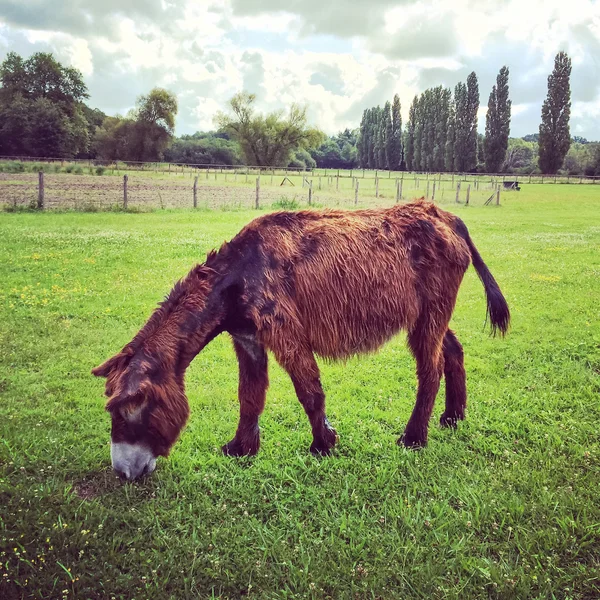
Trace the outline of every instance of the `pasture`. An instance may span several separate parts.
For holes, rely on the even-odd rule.
[[[495,190],[501,189],[501,198],[514,192],[504,190],[503,181],[517,181],[522,185],[532,186],[562,184],[596,186],[599,178],[574,176],[510,175],[483,175],[471,174],[392,172],[386,171],[319,169],[304,172],[279,168],[270,169],[213,167],[201,169],[190,166],[155,163],[140,163],[136,166],[122,163],[96,167],[91,162],[67,163],[0,161],[0,206],[13,210],[20,210],[36,205],[40,198],[39,172],[43,171],[43,205],[45,209],[72,209],[90,212],[125,209],[141,212],[157,209],[197,207],[207,209],[234,210],[280,206],[330,206],[344,208],[391,205],[398,200],[425,197],[441,204],[465,203],[475,206],[496,202]]]
[[[230,598],[403,598],[592,599],[600,596],[600,322],[600,198],[596,186],[530,185],[519,193],[503,194],[501,206],[444,205],[460,215],[511,306],[512,327],[505,339],[491,338],[483,328],[485,309],[484,291],[472,267],[464,279],[451,325],[464,346],[469,398],[466,419],[454,433],[436,426],[443,407],[443,388],[439,393],[427,448],[416,453],[395,445],[414,405],[416,379],[413,360],[401,335],[377,354],[334,364],[320,362],[329,418],[341,437],[332,457],[317,459],[310,455],[311,429],[286,374],[271,359],[267,405],[261,421],[262,445],[256,458],[239,460],[221,456],[220,446],[232,438],[237,422],[237,364],[229,339],[219,336],[195,359],[185,378],[192,416],[169,459],[160,459],[155,474],[135,484],[123,483],[110,470],[110,419],[104,410],[103,383],[89,371],[129,341],[176,280],[257,214],[257,210],[164,210],[142,213],[0,213],[0,598]]]

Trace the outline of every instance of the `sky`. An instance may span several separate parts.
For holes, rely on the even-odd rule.
[[[233,94],[243,89],[256,94],[259,111],[286,109],[293,102],[307,105],[310,122],[329,134],[358,126],[364,109],[392,100],[395,93],[400,96],[404,123],[414,95],[439,84],[453,88],[473,70],[478,75],[480,95],[479,132],[484,133],[488,97],[500,67],[507,65],[510,71],[509,87],[512,104],[511,136],[518,137],[538,131],[541,107],[547,92],[547,81],[557,52],[564,49],[572,59],[572,94],[571,133],[600,141],[600,2],[593,0],[438,0],[429,2],[408,0],[289,0],[285,3],[275,0],[43,0],[0,0],[0,61],[12,50],[26,57],[37,51],[52,52],[60,62],[81,69],[90,92],[89,105],[110,114],[124,114],[135,105],[136,98],[158,85],[178,95],[177,135],[214,129],[214,116]]]

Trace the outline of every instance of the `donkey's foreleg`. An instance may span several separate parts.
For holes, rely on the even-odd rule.
[[[253,455],[257,453],[260,446],[259,417],[264,408],[268,383],[267,356],[264,348],[250,336],[245,336],[238,338],[234,337],[234,345],[239,365],[239,387],[238,391],[240,406],[240,418],[237,430],[234,438],[221,449],[227,455],[236,456]]]
[[[321,386],[319,369],[313,354],[309,349],[294,353],[293,357],[286,356],[283,360],[278,357],[279,362],[288,373],[293,383],[297,396],[305,411],[312,426],[313,440],[309,450],[314,454],[329,454],[338,439],[337,433],[330,424],[325,413],[325,395]]]

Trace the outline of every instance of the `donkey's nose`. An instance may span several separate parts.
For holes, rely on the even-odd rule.
[[[130,472],[128,468],[127,467],[121,468],[116,466],[115,465],[114,470],[116,473],[120,478],[129,480],[130,478]]]
[[[135,444],[117,443],[113,443],[111,447],[112,462],[113,468],[119,476],[130,481],[134,480],[147,473],[151,473],[154,469],[156,464],[156,459],[149,448]]]

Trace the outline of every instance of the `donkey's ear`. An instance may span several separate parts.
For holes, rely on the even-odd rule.
[[[124,362],[129,356],[123,352],[119,352],[119,353],[109,359],[100,365],[92,369],[91,373],[98,377],[108,377],[111,371],[119,365],[124,363]]]

